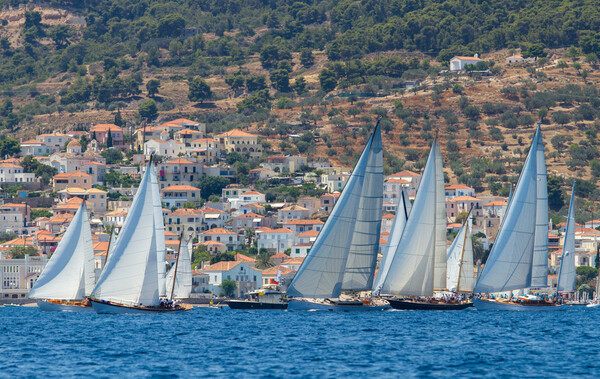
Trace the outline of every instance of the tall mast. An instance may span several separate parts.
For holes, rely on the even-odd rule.
[[[182,241],[184,237],[183,232],[180,237],[180,238],[176,260],[174,268],[173,282],[172,285],[170,299],[171,301],[173,298],[175,285],[177,272],[178,265],[180,253],[181,245]]]

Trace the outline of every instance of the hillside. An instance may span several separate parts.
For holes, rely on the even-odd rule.
[[[584,180],[577,194],[593,202],[600,198],[594,183],[600,174],[600,154],[596,148],[600,114],[598,57],[600,36],[596,30],[600,15],[593,1],[492,1],[480,4],[451,1],[308,1],[302,2],[216,1],[194,2],[127,1],[57,2],[23,6],[19,1],[0,2],[0,89],[0,119],[4,136],[27,139],[41,131],[85,129],[96,123],[114,122],[117,112],[131,128],[184,116],[205,122],[210,133],[241,126],[261,134],[267,151],[308,154],[329,159],[335,164],[351,167],[378,115],[383,116],[386,172],[422,168],[429,144],[437,133],[441,139],[448,181],[468,184],[481,191],[507,195],[510,185],[515,183],[537,121],[542,117],[549,173],[559,176],[558,184],[564,193],[575,177]],[[480,73],[455,74],[446,72],[448,61],[453,55],[468,55],[481,54]],[[539,58],[535,63],[507,64],[506,57],[518,53]],[[190,94],[190,86],[203,86],[204,81],[211,90]],[[154,102],[158,112],[146,112]]]

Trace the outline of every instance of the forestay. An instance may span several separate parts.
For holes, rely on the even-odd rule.
[[[373,281],[379,242],[382,211],[383,189],[383,154],[380,128],[377,124],[375,129],[322,230],[314,243],[312,248],[289,287],[287,291],[288,296],[319,298],[338,298],[342,289],[355,290],[370,289]]]
[[[188,244],[182,242],[178,256],[178,261],[168,272],[166,280],[167,290],[170,294],[170,298],[182,299],[183,298],[189,298],[192,288],[192,274],[190,252],[189,254]],[[173,279],[175,279],[175,282],[173,286]],[[176,274],[175,273],[175,268],[177,269]]]
[[[412,207],[405,187],[403,187],[401,193],[394,220],[386,248],[383,255],[376,278],[373,285],[373,291],[377,292],[381,289],[385,277],[386,277],[395,254],[404,230],[404,228]]]
[[[534,243],[536,227],[537,191],[537,148],[539,135],[536,131],[531,147],[512,197],[509,204],[498,234],[482,273],[475,287],[474,292],[500,292],[526,288],[531,285]]]
[[[473,256],[472,236],[471,231],[472,224],[471,211],[468,216],[448,251],[447,256],[447,285],[449,290],[455,292],[472,292],[474,287]]]
[[[557,287],[557,292],[574,292],[575,290],[576,271],[575,262],[575,197],[575,183],[574,183],[568,212],[567,223],[563,245],[562,257],[559,272]]]
[[[435,240],[441,236],[436,232],[438,205],[438,186],[436,177],[439,173],[437,167],[437,156],[441,154],[437,138],[433,143],[430,153],[412,209],[405,226],[401,240],[398,244],[387,274],[383,280],[381,294],[420,296],[432,296],[434,288],[434,263],[436,256],[436,247],[442,245]],[[443,261],[445,266],[446,255],[444,251]],[[445,268],[444,270],[444,283],[445,281]]]
[[[153,172],[150,164],[141,182],[115,246],[92,294],[92,298],[111,301],[126,305],[141,305],[148,306],[159,305],[159,288],[157,262],[157,250],[155,225],[153,192],[151,188],[151,176]]]
[[[94,286],[95,277],[94,266],[94,252],[87,208],[84,201],[78,210],[46,266],[28,295],[30,298],[41,299],[74,300],[81,300],[90,294]]]

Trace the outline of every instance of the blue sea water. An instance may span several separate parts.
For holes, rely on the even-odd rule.
[[[44,313],[35,308],[6,308],[0,308],[0,377],[158,377],[167,376],[192,377],[433,377],[600,377],[600,310],[573,308],[565,311],[536,313],[463,311],[393,311],[366,313],[296,313],[280,311],[236,311],[203,308],[180,314],[137,315],[98,315],[94,313]]]

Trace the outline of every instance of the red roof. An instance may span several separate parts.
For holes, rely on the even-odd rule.
[[[230,234],[235,235],[236,233],[230,231],[223,228],[213,228],[213,229],[206,231],[200,234],[206,235],[223,234]]]
[[[301,220],[293,220],[285,223],[284,225],[320,225],[324,224],[322,221],[314,219],[309,220],[303,219]]]
[[[161,189],[161,191],[200,191],[200,189],[189,185],[174,185]]]
[[[205,267],[200,271],[228,271],[234,268],[239,265],[242,261],[222,261]]]

